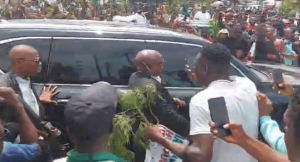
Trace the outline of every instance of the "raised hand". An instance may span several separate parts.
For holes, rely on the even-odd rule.
[[[54,96],[58,94],[61,91],[57,90],[57,87],[56,86],[52,86],[50,85],[49,87],[45,87],[44,86],[43,91],[39,98],[40,98],[40,101],[44,103],[50,103],[57,104],[57,102],[53,100],[52,100]]]
[[[291,97],[294,93],[294,89],[289,83],[292,78],[286,77],[288,76],[283,76],[283,82],[282,84],[278,84],[274,82],[273,84],[273,88],[276,92],[277,91],[278,94],[283,95],[289,97]]]
[[[270,114],[273,109],[272,103],[268,97],[266,95],[259,92],[258,92],[256,96],[258,101],[259,115],[260,116],[269,116]]]
[[[0,87],[0,100],[4,102],[6,102],[14,106],[15,108],[14,104],[15,105],[17,104],[21,102],[19,100],[17,96],[17,95],[14,91],[13,89],[6,87]]]

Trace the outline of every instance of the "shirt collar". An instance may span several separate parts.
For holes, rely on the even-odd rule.
[[[19,82],[24,82],[22,83],[26,82],[30,82],[30,78],[29,77],[24,79],[25,78],[22,78],[18,76],[16,76],[16,80]]]
[[[127,161],[123,160],[120,158],[110,153],[105,153],[101,152],[103,153],[93,153],[92,156],[92,160],[95,161],[101,161],[110,160],[118,162],[125,162]],[[73,150],[72,150],[67,153],[68,158],[68,162],[71,161],[72,161],[72,159],[76,160],[85,161],[89,161],[90,159],[90,154],[86,153],[78,153],[77,151]]]
[[[151,77],[160,83],[162,82],[161,77],[159,76],[151,76]]]

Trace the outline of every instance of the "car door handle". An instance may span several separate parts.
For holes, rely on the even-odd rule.
[[[57,103],[66,103],[70,100],[66,99],[59,99],[58,98]]]

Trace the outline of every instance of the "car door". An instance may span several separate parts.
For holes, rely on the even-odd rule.
[[[126,91],[128,83],[128,79],[135,70],[131,59],[141,50],[145,48],[145,44],[144,40],[132,39],[98,38],[67,37],[54,37],[53,39],[50,57],[49,69],[48,84],[57,85],[61,92],[56,98],[57,99],[59,108],[56,109],[54,120],[60,123],[63,123],[63,117],[64,106],[73,95],[80,93],[86,88],[92,84],[101,81],[105,81]]]
[[[5,72],[9,72],[11,69],[11,62],[9,57],[9,53],[12,48],[17,45],[28,45],[34,48],[39,52],[40,58],[42,62],[42,71],[37,75],[32,77],[32,80],[37,89],[37,93],[40,94],[43,86],[43,84],[46,80],[48,62],[49,54],[51,43],[51,37],[19,37],[15,38],[7,39],[0,41],[0,69],[4,71]]]

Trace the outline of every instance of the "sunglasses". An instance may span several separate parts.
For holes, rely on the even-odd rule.
[[[38,58],[20,58],[16,60],[25,60],[29,61],[40,62],[40,57],[36,57]]]

